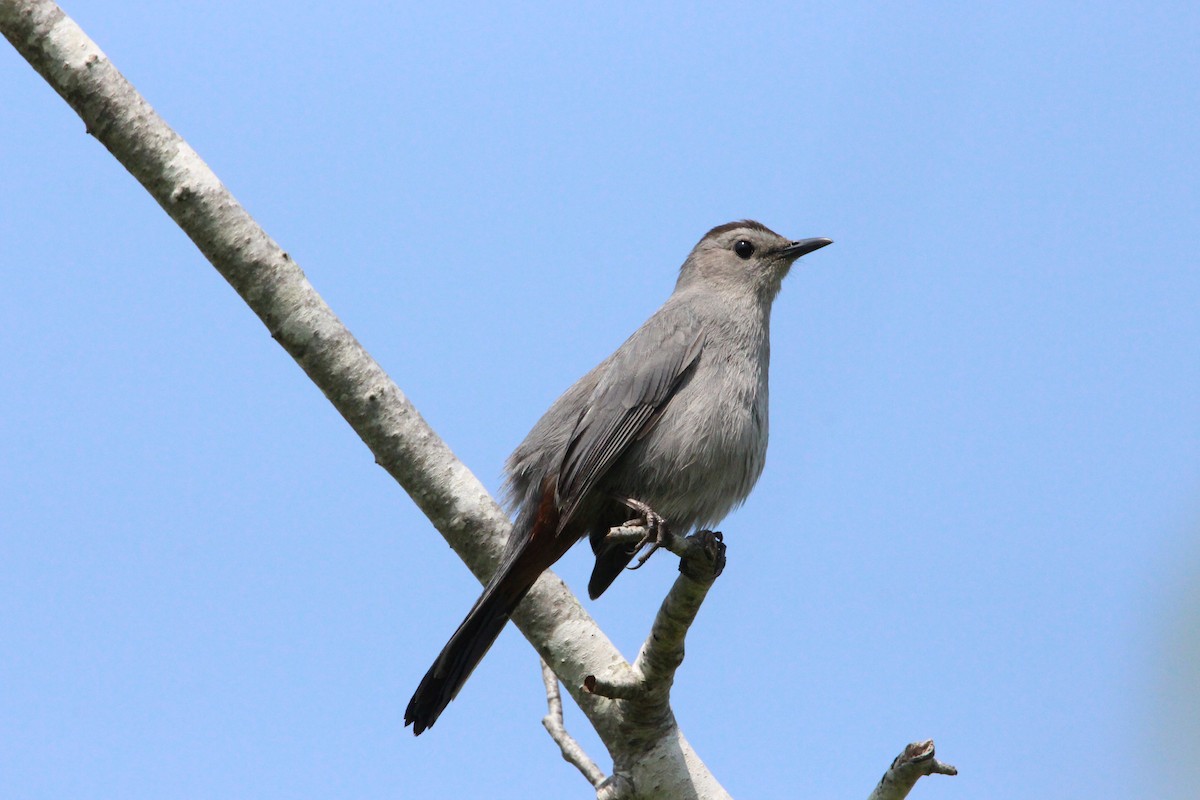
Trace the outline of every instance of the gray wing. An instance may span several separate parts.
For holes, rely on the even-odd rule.
[[[698,358],[703,345],[703,332],[694,318],[660,312],[633,335],[611,358],[580,415],[565,452],[557,481],[558,497],[562,513],[560,527],[570,519],[582,501],[629,445],[652,427]]]

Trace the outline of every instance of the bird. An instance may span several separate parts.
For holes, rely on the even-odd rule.
[[[769,322],[772,304],[795,260],[833,242],[827,238],[786,239],[755,220],[741,220],[713,227],[699,240],[681,266],[674,289],[663,305],[607,358],[572,385],[549,408],[506,461],[505,495],[516,519],[497,570],[419,684],[405,710],[404,721],[417,736],[432,726],[458,693],[539,576],[585,536],[596,555],[587,593],[596,600],[635,557],[641,543],[610,542],[608,530],[626,523],[635,508],[647,529],[666,528],[677,534],[715,524],[745,500],[764,469],[768,433]]]

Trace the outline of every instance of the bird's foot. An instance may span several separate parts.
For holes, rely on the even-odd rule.
[[[645,532],[635,546],[633,552],[646,551],[638,556],[635,563],[627,569],[635,570],[643,566],[660,547],[665,547],[669,550],[674,550],[675,537],[671,535],[666,520],[644,502],[631,498],[621,498],[622,503],[640,515],[624,523],[623,528],[642,528]]]
[[[722,572],[726,563],[726,547],[721,533],[702,529],[686,537],[683,541],[682,552],[673,549],[672,551],[681,556],[679,570],[684,576],[703,583],[709,583],[717,578]]]

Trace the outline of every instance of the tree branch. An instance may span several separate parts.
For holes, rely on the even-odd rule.
[[[725,566],[725,547],[720,533],[702,531],[681,540],[677,538],[669,545],[672,552],[681,556],[679,567],[680,574],[660,607],[648,636],[634,664],[634,669],[642,675],[647,684],[668,691],[673,682],[674,676],[684,657],[684,640],[709,590]]]
[[[662,545],[681,557],[679,568],[681,574],[662,603],[650,631],[630,674],[624,674],[615,679],[602,679],[590,674],[585,680],[584,687],[588,692],[605,698],[634,701],[646,704],[651,716],[659,716],[663,710],[657,706],[669,703],[669,693],[676,669],[682,664],[684,653],[684,640],[709,589],[724,568],[726,548],[720,533],[702,531],[682,539],[667,535]],[[644,542],[645,528],[626,525],[611,529],[609,537],[613,542]]]
[[[709,589],[723,569],[725,562],[725,547],[719,533],[701,531],[685,538],[666,535],[662,545],[681,556],[679,568],[680,573],[657,613],[650,632],[632,669],[615,677],[600,678],[591,674],[585,679],[584,688],[588,693],[615,701],[620,714],[622,738],[628,742],[669,741],[680,733],[670,705],[670,692],[676,671],[684,658],[684,639]],[[622,778],[630,766],[614,753],[614,779]],[[632,539],[635,533],[629,525],[613,529],[610,535]],[[611,797],[620,797],[620,786],[613,784]]]
[[[867,800],[904,800],[921,777],[933,774],[957,775],[957,769],[936,759],[933,739],[909,744],[901,754],[896,757]]]
[[[560,747],[564,760],[577,767],[592,786],[598,788],[605,782],[606,778],[602,770],[587,756],[582,747],[566,730],[563,715],[563,709],[558,678],[546,662],[541,659],[540,664],[547,697],[548,714],[543,718],[543,725],[554,741]]]

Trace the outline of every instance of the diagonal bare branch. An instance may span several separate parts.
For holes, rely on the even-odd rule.
[[[225,278],[369,447],[378,462],[399,482],[481,581],[492,573],[509,531],[509,521],[483,486],[456,457],[330,309],[289,256],[256,223],[196,153],[149,105],[95,44],[56,4],[47,0],[0,0],[0,31],[84,121],[86,128],[143,186]],[[515,623],[565,683],[625,773],[611,785],[631,787],[641,783],[677,797],[728,797],[675,727],[668,738],[632,751],[620,734],[624,717],[614,702],[582,691],[585,676],[598,673],[618,679],[632,670],[561,580],[549,572],[542,576],[514,616]]]

